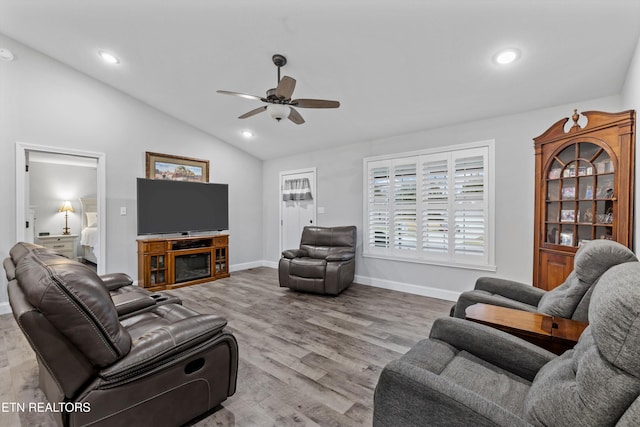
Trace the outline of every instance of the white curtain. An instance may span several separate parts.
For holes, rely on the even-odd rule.
[[[285,180],[284,184],[283,195],[283,201],[291,201],[310,200],[314,200],[311,193],[310,182],[308,178],[301,178],[299,179],[295,179]]]

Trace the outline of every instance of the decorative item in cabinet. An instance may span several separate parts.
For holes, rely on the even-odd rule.
[[[572,117],[559,120],[540,136],[535,139],[535,161],[534,264],[533,284],[548,291],[561,284],[573,269],[573,259],[577,250],[582,244],[595,239],[608,239],[617,241],[632,248],[635,124],[635,111],[631,110],[618,113],[609,113],[594,111],[581,113],[586,120],[584,127],[577,123],[582,117],[575,109]],[[571,128],[565,132],[565,126],[571,118],[573,122]]]

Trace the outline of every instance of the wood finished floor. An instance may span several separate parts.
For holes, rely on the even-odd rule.
[[[215,313],[228,318],[228,330],[233,332],[239,343],[239,368],[236,394],[224,402],[221,409],[196,423],[197,427],[212,426],[367,426],[372,424],[373,392],[382,368],[390,361],[398,358],[419,340],[427,336],[433,322],[436,318],[448,315],[452,302],[354,284],[337,297],[298,293],[278,286],[277,271],[269,268],[256,268],[233,273],[231,277],[213,282],[170,291],[182,299],[184,305],[203,313]],[[47,401],[39,389],[35,356],[11,315],[0,315],[0,402],[36,402]],[[55,423],[47,414],[6,412],[0,411],[0,426],[51,426]]]

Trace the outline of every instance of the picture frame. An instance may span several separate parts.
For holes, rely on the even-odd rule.
[[[592,199],[593,197],[593,186],[591,185],[587,185],[586,188],[585,195],[585,199]]]
[[[561,169],[559,168],[554,168],[549,171],[549,179],[556,179],[560,178],[561,174]]]
[[[573,246],[573,233],[569,232],[563,232],[561,233],[560,234],[560,244],[564,246]]]
[[[571,209],[562,209],[561,212],[560,222],[575,222],[575,210]]]
[[[572,186],[570,187],[563,187],[562,190],[562,198],[565,199],[575,199],[575,193],[576,195],[575,189],[576,188]]]
[[[180,156],[150,152],[146,152],[146,178],[199,182],[209,182],[210,168],[209,160],[205,160]]]

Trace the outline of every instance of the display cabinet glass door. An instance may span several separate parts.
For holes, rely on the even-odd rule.
[[[167,275],[167,269],[166,254],[150,254],[149,257],[149,279],[148,283],[152,286],[154,286],[166,284],[168,278]]]
[[[226,273],[228,272],[227,267],[228,269],[227,262],[227,247],[221,248],[215,248],[215,275]]]
[[[583,242],[595,239],[614,239],[614,210],[615,192],[614,183],[615,165],[608,153],[601,146],[588,142],[579,142],[567,146],[554,157],[546,173],[545,244],[577,247]]]

